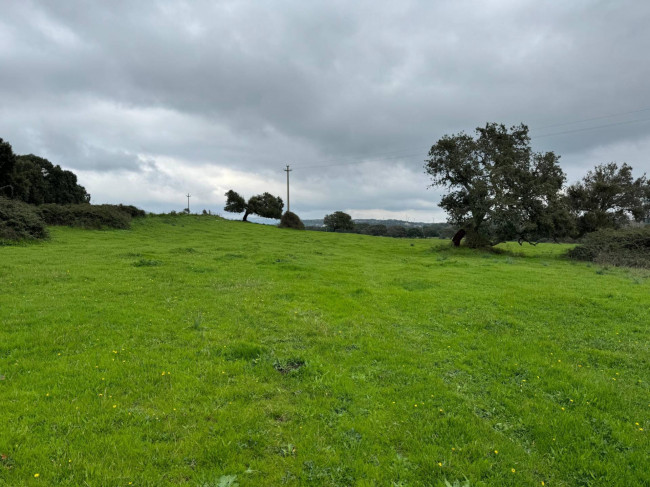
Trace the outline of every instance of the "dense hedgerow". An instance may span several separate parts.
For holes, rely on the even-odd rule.
[[[56,225],[78,227],[93,229],[107,228],[126,229],[130,228],[130,223],[132,216],[130,208],[122,205],[92,205],[88,204],[66,205],[46,204],[38,207],[37,210],[40,214],[47,225]]]
[[[569,251],[569,256],[577,260],[590,261],[605,265],[650,268],[650,226],[630,228],[617,230],[613,229],[600,230],[586,235],[581,244]]]
[[[146,216],[146,212],[143,210],[136,207],[132,205],[126,205],[120,204],[116,206],[119,210],[124,212],[128,214],[133,218],[137,218],[144,217]]]
[[[13,241],[43,239],[48,237],[48,232],[45,223],[36,210],[36,208],[20,201],[7,199],[0,196],[0,243],[4,241]]]
[[[288,228],[301,230],[305,230],[305,226],[297,214],[287,211],[282,216],[281,221],[279,225],[280,228]]]

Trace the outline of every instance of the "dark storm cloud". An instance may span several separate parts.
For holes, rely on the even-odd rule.
[[[386,210],[442,218],[421,167],[428,149],[442,134],[469,131],[488,121],[529,124],[536,150],[556,150],[572,180],[606,157],[627,161],[639,171],[650,169],[644,150],[650,147],[650,122],[627,123],[650,118],[650,110],[576,124],[557,124],[650,107],[650,64],[645,62],[650,4],[639,2],[386,2],[162,2],[67,2],[31,1],[4,6],[0,26],[0,136],[10,141],[18,153],[37,152],[64,166],[84,171],[94,200],[130,197],[114,191],[116,181],[132,178],[133,187],[161,185],[164,191],[128,200],[155,208],[177,205],[174,195],[190,190],[201,194],[205,205],[222,206],[224,189],[239,184],[252,193],[272,188],[283,195],[283,164],[295,163],[295,207],[314,216],[340,208],[363,211]],[[342,162],[354,162],[353,166],[318,167]],[[557,134],[602,125],[600,129]]]

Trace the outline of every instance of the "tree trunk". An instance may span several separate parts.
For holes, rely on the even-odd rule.
[[[461,241],[464,237],[466,235],[466,231],[464,229],[460,229],[453,237],[452,240],[453,244],[455,247],[459,247]]]
[[[243,219],[244,222],[247,222],[247,218],[250,213],[251,212],[247,209],[245,212]]]

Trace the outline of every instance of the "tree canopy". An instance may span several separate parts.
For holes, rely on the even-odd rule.
[[[76,175],[70,171],[62,169],[59,165],[55,165],[46,159],[33,155],[15,155],[10,144],[0,139],[0,194],[11,198],[18,199],[27,203],[39,205],[48,203],[65,204],[89,203],[90,196],[83,187],[78,184]]]
[[[610,163],[598,165],[584,177],[581,181],[570,186],[567,192],[569,203],[577,219],[579,234],[583,235],[587,233],[606,228],[619,228],[632,221],[640,222],[650,217],[650,184],[645,175],[635,179],[632,175],[632,167],[625,163],[619,167],[615,162]]]
[[[15,164],[15,156],[13,152],[12,147],[9,143],[0,138],[0,196],[4,195],[9,197],[13,197],[12,185],[13,181],[13,175]]]
[[[354,229],[354,224],[350,215],[341,211],[337,211],[324,217],[324,224],[328,231],[337,232],[350,231]]]
[[[448,190],[438,205],[448,213],[449,222],[461,228],[466,232],[469,246],[491,245],[507,240],[529,241],[546,236],[555,237],[565,232],[570,225],[571,217],[560,194],[566,176],[558,164],[559,157],[552,152],[536,153],[531,150],[527,125],[521,124],[507,129],[503,124],[490,123],[476,129],[475,138],[463,132],[455,135],[445,135],[431,147],[424,171],[431,177],[432,186],[444,187]]]
[[[227,200],[224,209],[226,211],[236,213],[244,213],[242,221],[247,221],[249,214],[255,214],[264,218],[280,219],[282,216],[283,202],[280,197],[276,197],[267,192],[260,195],[253,196],[247,201],[235,191],[230,190],[225,193]]]
[[[16,156],[15,177],[15,196],[28,203],[35,204],[53,203],[60,204],[73,204],[88,203],[91,199],[84,187],[78,184],[76,175],[72,171],[65,170],[43,158],[31,154]]]

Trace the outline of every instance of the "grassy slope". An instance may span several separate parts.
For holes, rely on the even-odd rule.
[[[155,218],[136,222],[132,231],[89,231],[54,228],[50,243],[0,250],[0,485],[217,485],[224,475],[236,475],[240,485],[438,485],[468,478],[472,485],[648,485],[650,406],[648,363],[650,283],[645,274],[573,264],[558,257],[563,248],[547,244],[525,249],[526,256],[498,255],[449,250],[441,241],[392,239],[295,231],[195,217]],[[278,371],[301,361],[306,365],[283,374]]]

